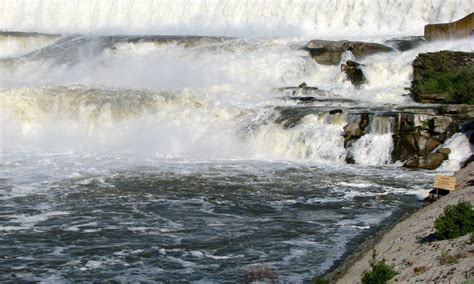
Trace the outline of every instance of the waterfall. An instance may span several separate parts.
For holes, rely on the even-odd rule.
[[[385,165],[391,163],[391,156],[393,148],[393,141],[392,137],[394,129],[395,120],[394,117],[386,116],[373,116],[367,129],[367,133],[354,143],[351,147],[352,156],[357,164],[376,166]]]
[[[338,0],[327,1],[317,0],[312,1],[300,0],[244,0],[240,1],[228,0],[217,1],[195,0],[161,0],[139,1],[117,0],[72,0],[66,1],[44,0],[1,0],[0,5],[0,30],[30,31],[56,33],[161,34],[193,34],[220,35],[295,36],[312,37],[316,36],[331,37],[362,35],[368,36],[381,35],[422,35],[424,25],[428,23],[452,21],[464,16],[472,11],[472,7],[464,0],[445,1],[441,0],[415,0],[411,1],[401,0],[386,1],[380,0],[368,1]]]

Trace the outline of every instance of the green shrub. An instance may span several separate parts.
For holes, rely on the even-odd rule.
[[[470,202],[464,201],[459,203],[456,205],[449,205],[445,208],[444,213],[437,218],[435,222],[435,234],[436,238],[440,240],[456,238],[467,234],[474,231],[474,211]]]
[[[376,256],[376,252],[374,249],[372,256],[372,260],[370,261],[371,271],[364,271],[362,279],[362,284],[382,284],[387,283],[387,281],[394,277],[397,273],[392,266],[386,264],[384,259],[377,261]]]
[[[315,279],[313,283],[314,284],[330,284],[330,281],[327,279],[323,277],[319,277]]]
[[[452,255],[448,254],[445,250],[442,250],[439,259],[441,265],[450,264],[457,264],[461,255],[457,254],[458,255]]]

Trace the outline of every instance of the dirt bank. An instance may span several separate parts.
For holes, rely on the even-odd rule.
[[[390,282],[395,283],[413,283],[417,282],[430,283],[462,283],[467,279],[474,277],[474,244],[470,242],[469,235],[452,240],[433,241],[434,222],[448,204],[456,204],[460,200],[467,200],[474,204],[474,187],[472,183],[474,179],[474,163],[470,163],[468,166],[456,173],[458,187],[459,189],[435,202],[420,209],[385,232],[373,242],[373,245],[368,246],[363,250],[327,276],[336,283],[360,283],[361,276],[364,270],[369,269],[369,263],[373,247],[377,250],[379,258],[385,258],[387,263],[394,266],[398,274]],[[453,257],[452,263],[446,263],[446,259],[441,259],[441,253]]]

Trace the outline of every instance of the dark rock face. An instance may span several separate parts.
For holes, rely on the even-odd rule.
[[[446,51],[439,51],[441,52],[419,54],[417,58],[413,61],[414,75],[411,87],[411,91],[413,98],[416,102],[429,103],[474,104],[474,66],[474,53]]]
[[[449,23],[433,24],[426,25],[424,29],[424,35],[427,40],[440,40],[452,38],[465,38],[474,35],[474,13],[472,13],[457,21]]]
[[[330,116],[332,114],[343,113],[342,109],[332,109],[334,110],[330,110],[329,112]]]
[[[348,80],[350,80],[353,85],[355,86],[359,86],[365,83],[366,82],[366,78],[361,68],[361,64],[357,62],[349,60],[346,63],[341,65],[341,71],[345,72]]]
[[[344,41],[346,40],[339,41],[313,40],[307,43],[307,49],[310,53],[313,58],[320,64],[327,65],[336,65],[340,63],[342,54],[346,51],[351,51],[354,56],[358,59],[362,58],[366,56],[381,52],[388,52],[393,50],[391,48],[380,44],[374,43],[351,41]]]

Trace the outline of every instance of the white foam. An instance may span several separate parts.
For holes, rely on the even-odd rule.
[[[261,35],[335,36],[373,35],[422,34],[424,25],[428,23],[452,21],[471,13],[473,8],[464,0],[453,0],[449,1],[437,0],[427,1],[423,0],[363,1],[341,0],[343,1],[267,0],[256,1],[246,0],[239,1],[225,0],[221,1],[185,0],[180,1],[170,0],[132,1],[122,0],[73,0],[65,1],[43,0],[21,0],[9,1],[0,1],[0,30],[13,30],[74,33],[81,32],[89,33],[100,32],[115,33],[190,34]]]
[[[456,133],[450,138],[446,140],[442,147],[446,147],[450,149],[449,159],[442,164],[438,169],[438,171],[451,171],[451,172],[459,170],[461,163],[474,154],[474,145],[469,142],[469,136],[474,135],[474,131],[470,131],[465,133]]]
[[[47,220],[52,217],[59,216],[68,215],[71,213],[64,211],[51,211],[33,215],[17,215],[11,216],[12,218],[7,222],[17,224],[20,226],[12,226],[0,227],[0,230],[18,230],[29,229],[33,228],[37,224]]]

